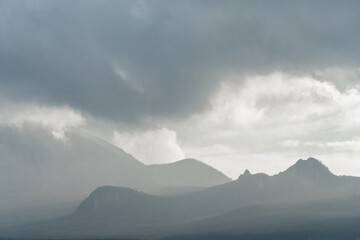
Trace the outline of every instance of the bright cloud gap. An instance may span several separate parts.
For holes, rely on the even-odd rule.
[[[32,124],[37,125],[50,130],[52,134],[55,138],[61,139],[65,139],[65,132],[70,128],[74,128],[82,126],[85,122],[85,118],[79,113],[75,111],[69,107],[47,107],[39,106],[28,104],[22,104],[18,105],[12,105],[11,107],[1,108],[0,111],[0,125],[12,127],[21,128],[26,124]]]

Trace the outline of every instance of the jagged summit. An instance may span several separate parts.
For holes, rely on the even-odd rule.
[[[249,183],[257,183],[266,181],[270,176],[264,173],[256,173],[252,174],[248,169],[246,169],[243,174],[242,174],[238,177],[237,182],[244,182],[242,181]]]
[[[247,176],[245,175],[251,175],[250,171],[247,169],[246,169],[243,174],[243,175]]]
[[[286,170],[276,175],[278,176],[301,177],[305,178],[326,179],[330,178],[335,176],[322,162],[315,158],[311,157],[310,157],[305,160],[301,159],[300,159],[293,165]],[[263,173],[251,174],[249,170],[247,168],[238,178],[238,180],[245,178],[252,177],[268,177],[268,175]]]
[[[243,174],[241,174],[238,178],[238,180],[244,177],[247,177],[252,176],[252,175],[248,169],[246,169]]]
[[[281,174],[291,175],[295,175],[305,177],[312,177],[321,178],[325,177],[334,176],[326,166],[320,161],[312,157],[307,158],[306,160],[300,159],[292,166],[282,173]]]

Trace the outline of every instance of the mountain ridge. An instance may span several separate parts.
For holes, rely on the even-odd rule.
[[[317,171],[322,172],[328,168],[315,159],[308,159],[299,161],[280,174],[270,176],[262,173],[252,174],[247,170],[235,181],[180,195],[168,196],[161,196],[149,194],[128,188],[112,186],[103,186],[95,189],[78,207],[74,213],[62,218],[30,226],[24,229],[8,231],[7,236],[57,236],[61,233],[63,237],[109,237],[144,238],[148,239],[186,234],[193,236],[200,234],[222,234],[226,232],[237,234],[258,233],[265,233],[270,230],[279,231],[294,231],[305,224],[304,231],[315,231],[310,223],[317,224],[325,221],[321,228],[326,229],[326,221],[338,221],[339,231],[345,231],[346,227],[341,221],[347,221],[352,228],[347,230],[360,235],[360,229],[354,227],[360,220],[360,178],[331,175],[331,181],[326,181],[321,177],[304,178],[301,171],[309,169],[309,175],[319,176]],[[307,167],[313,165],[317,167],[315,171]],[[15,235],[17,231],[21,231],[21,235]],[[292,174],[297,173],[300,168],[300,174]],[[336,225],[331,225],[336,230]]]
[[[185,167],[180,164],[171,164],[172,171],[179,175],[166,174],[167,166],[148,166],[139,161],[125,151],[114,145],[85,131],[67,131],[64,140],[56,139],[47,131],[41,128],[37,129],[29,128],[25,125],[21,131],[7,130],[6,134],[0,135],[0,157],[1,161],[0,178],[0,212],[9,209],[27,208],[38,204],[45,205],[51,205],[77,201],[85,197],[98,186],[111,185],[129,187],[150,193],[167,194],[170,187],[172,194],[182,193],[197,190],[201,188],[212,186],[230,181],[228,177],[216,170],[194,161],[188,161]],[[198,169],[199,175],[189,174],[188,169]],[[13,148],[14,143],[19,147]]]
[[[291,175],[295,175],[305,177],[313,177],[317,178],[326,177],[331,177],[335,176],[322,162],[315,158],[311,157],[305,160],[301,159],[300,159],[294,164],[287,169],[279,174],[280,175],[288,174]]]

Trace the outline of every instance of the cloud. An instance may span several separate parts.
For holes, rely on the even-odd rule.
[[[179,2],[171,1],[79,1],[71,4],[66,1],[2,1],[0,11],[0,94],[19,102],[38,102],[56,106],[65,105],[98,118],[135,125],[148,121],[152,123],[162,119],[184,119],[199,111],[204,111],[221,81],[221,76],[234,72],[246,75],[257,73],[264,74],[274,71],[285,71],[312,72],[323,69],[349,67],[358,67],[360,62],[358,43],[360,39],[358,30],[359,15],[357,11],[360,3],[356,1],[328,2],[325,7],[322,2],[314,1],[283,2],[275,1],[258,2],[250,1],[183,1]]]
[[[34,124],[32,125],[37,125],[50,130],[50,131],[55,138],[64,139],[65,137],[65,133],[69,128],[82,126],[85,122],[84,117],[79,113],[68,107],[41,107],[36,105],[26,104],[16,105],[12,104],[0,108],[0,125],[5,126],[12,127],[21,128],[25,125]]]
[[[320,148],[324,148],[326,151],[337,152],[349,152],[360,153],[360,138],[356,136],[348,140],[338,141],[318,142],[314,142],[308,141],[310,142],[305,142],[304,145],[309,146],[315,146]]]
[[[199,157],[233,176],[248,165],[274,173],[289,165],[285,160],[319,155],[326,164],[326,159],[344,173],[349,172],[359,175],[360,170],[356,170],[357,138],[360,132],[359,86],[360,47],[359,16],[360,1],[299,1],[295,2],[261,1],[77,1],[0,1],[0,97],[8,99],[8,103],[1,103],[1,125],[16,126],[33,124],[42,126],[60,138],[71,128],[80,128],[86,123],[88,130],[116,143],[146,163],[167,162],[185,157]],[[345,159],[343,165],[335,164],[335,157]]]
[[[234,177],[234,171],[236,164],[241,170],[244,165],[254,166],[255,169],[267,169],[250,162],[254,159],[273,162],[274,164],[267,165],[269,173],[275,173],[281,170],[289,163],[266,157],[270,155],[274,158],[291,160],[309,156],[322,156],[325,163],[329,162],[331,166],[336,166],[332,154],[342,157],[337,161],[342,161],[348,168],[341,167],[341,173],[351,173],[356,175],[360,173],[354,161],[359,155],[360,113],[360,92],[356,85],[340,90],[334,83],[317,79],[309,75],[298,75],[277,72],[267,75],[255,75],[247,77],[243,82],[229,81],[223,84],[211,101],[211,106],[207,112],[196,114],[173,128],[177,131],[186,155],[200,158]],[[227,77],[236,78],[232,75]]]
[[[137,159],[147,164],[162,163],[172,162],[178,160],[185,158],[184,153],[178,143],[176,132],[165,128],[157,129],[143,131],[139,131],[131,133],[121,132],[115,131],[112,142],[117,146],[123,149],[127,152],[131,154]]]
[[[203,120],[202,124],[207,124],[229,126],[233,126],[241,128],[254,127],[261,127],[296,124],[304,124],[308,123],[315,124],[320,121],[331,121],[339,127],[356,126],[360,124],[356,117],[350,118],[350,115],[355,116],[359,116],[360,91],[354,87],[341,91],[331,82],[321,81],[309,76],[300,76],[276,72],[268,75],[259,75],[249,76],[242,84],[225,83],[219,90],[211,102],[211,110],[202,115],[198,115]]]
[[[116,64],[113,65],[114,70],[124,82],[132,88],[138,91],[139,92],[143,92],[144,90],[143,86],[137,81],[132,78],[129,75],[122,67]]]
[[[344,66],[342,67],[337,67],[327,68],[313,72],[313,74],[314,78],[323,81],[331,82],[335,84],[339,90],[346,90],[346,89],[355,87],[359,90],[360,69],[359,67],[355,67],[353,68]]]

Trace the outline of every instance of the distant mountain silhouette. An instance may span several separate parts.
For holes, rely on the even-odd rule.
[[[160,193],[167,194],[198,190],[202,188],[207,187],[213,186],[229,182],[231,180],[223,174],[217,170],[195,159],[185,159],[173,163],[161,164],[148,165],[146,168],[146,174],[147,178],[152,184],[160,187]]]
[[[247,169],[238,179],[234,181],[187,194],[168,196],[155,196],[127,188],[107,186],[97,188],[80,204],[75,212],[69,216],[7,232],[8,236],[24,236],[45,237],[49,236],[74,237],[125,237],[150,239],[154,237],[179,236],[192,239],[196,236],[218,236],[229,237],[231,233],[235,236],[257,237],[270,232],[274,234],[274,239],[287,239],[283,236],[296,236],[300,239],[308,239],[314,236],[322,236],[314,239],[328,239],[330,233],[337,229],[340,239],[353,239],[347,237],[360,236],[360,231],[357,227],[360,222],[360,178],[339,176],[334,175],[319,161],[313,158],[301,160],[283,172],[273,176],[269,176],[265,174],[252,174]],[[177,164],[188,164],[189,160]],[[306,235],[307,232],[315,235]]]
[[[310,178],[325,179],[333,178],[335,175],[331,173],[329,169],[318,160],[314,158],[311,157],[306,160],[302,160],[302,159],[298,160],[296,163],[285,171],[279,174],[282,175],[286,175],[296,177]]]
[[[92,218],[101,219],[110,219],[123,220],[121,221],[140,223],[146,221],[156,221],[160,216],[162,219],[164,212],[160,213],[159,210],[165,207],[167,203],[167,198],[159,196],[151,195],[133,190],[128,188],[104,186],[98,188],[90,194],[88,198],[79,205],[76,211],[75,215],[84,219]]]

